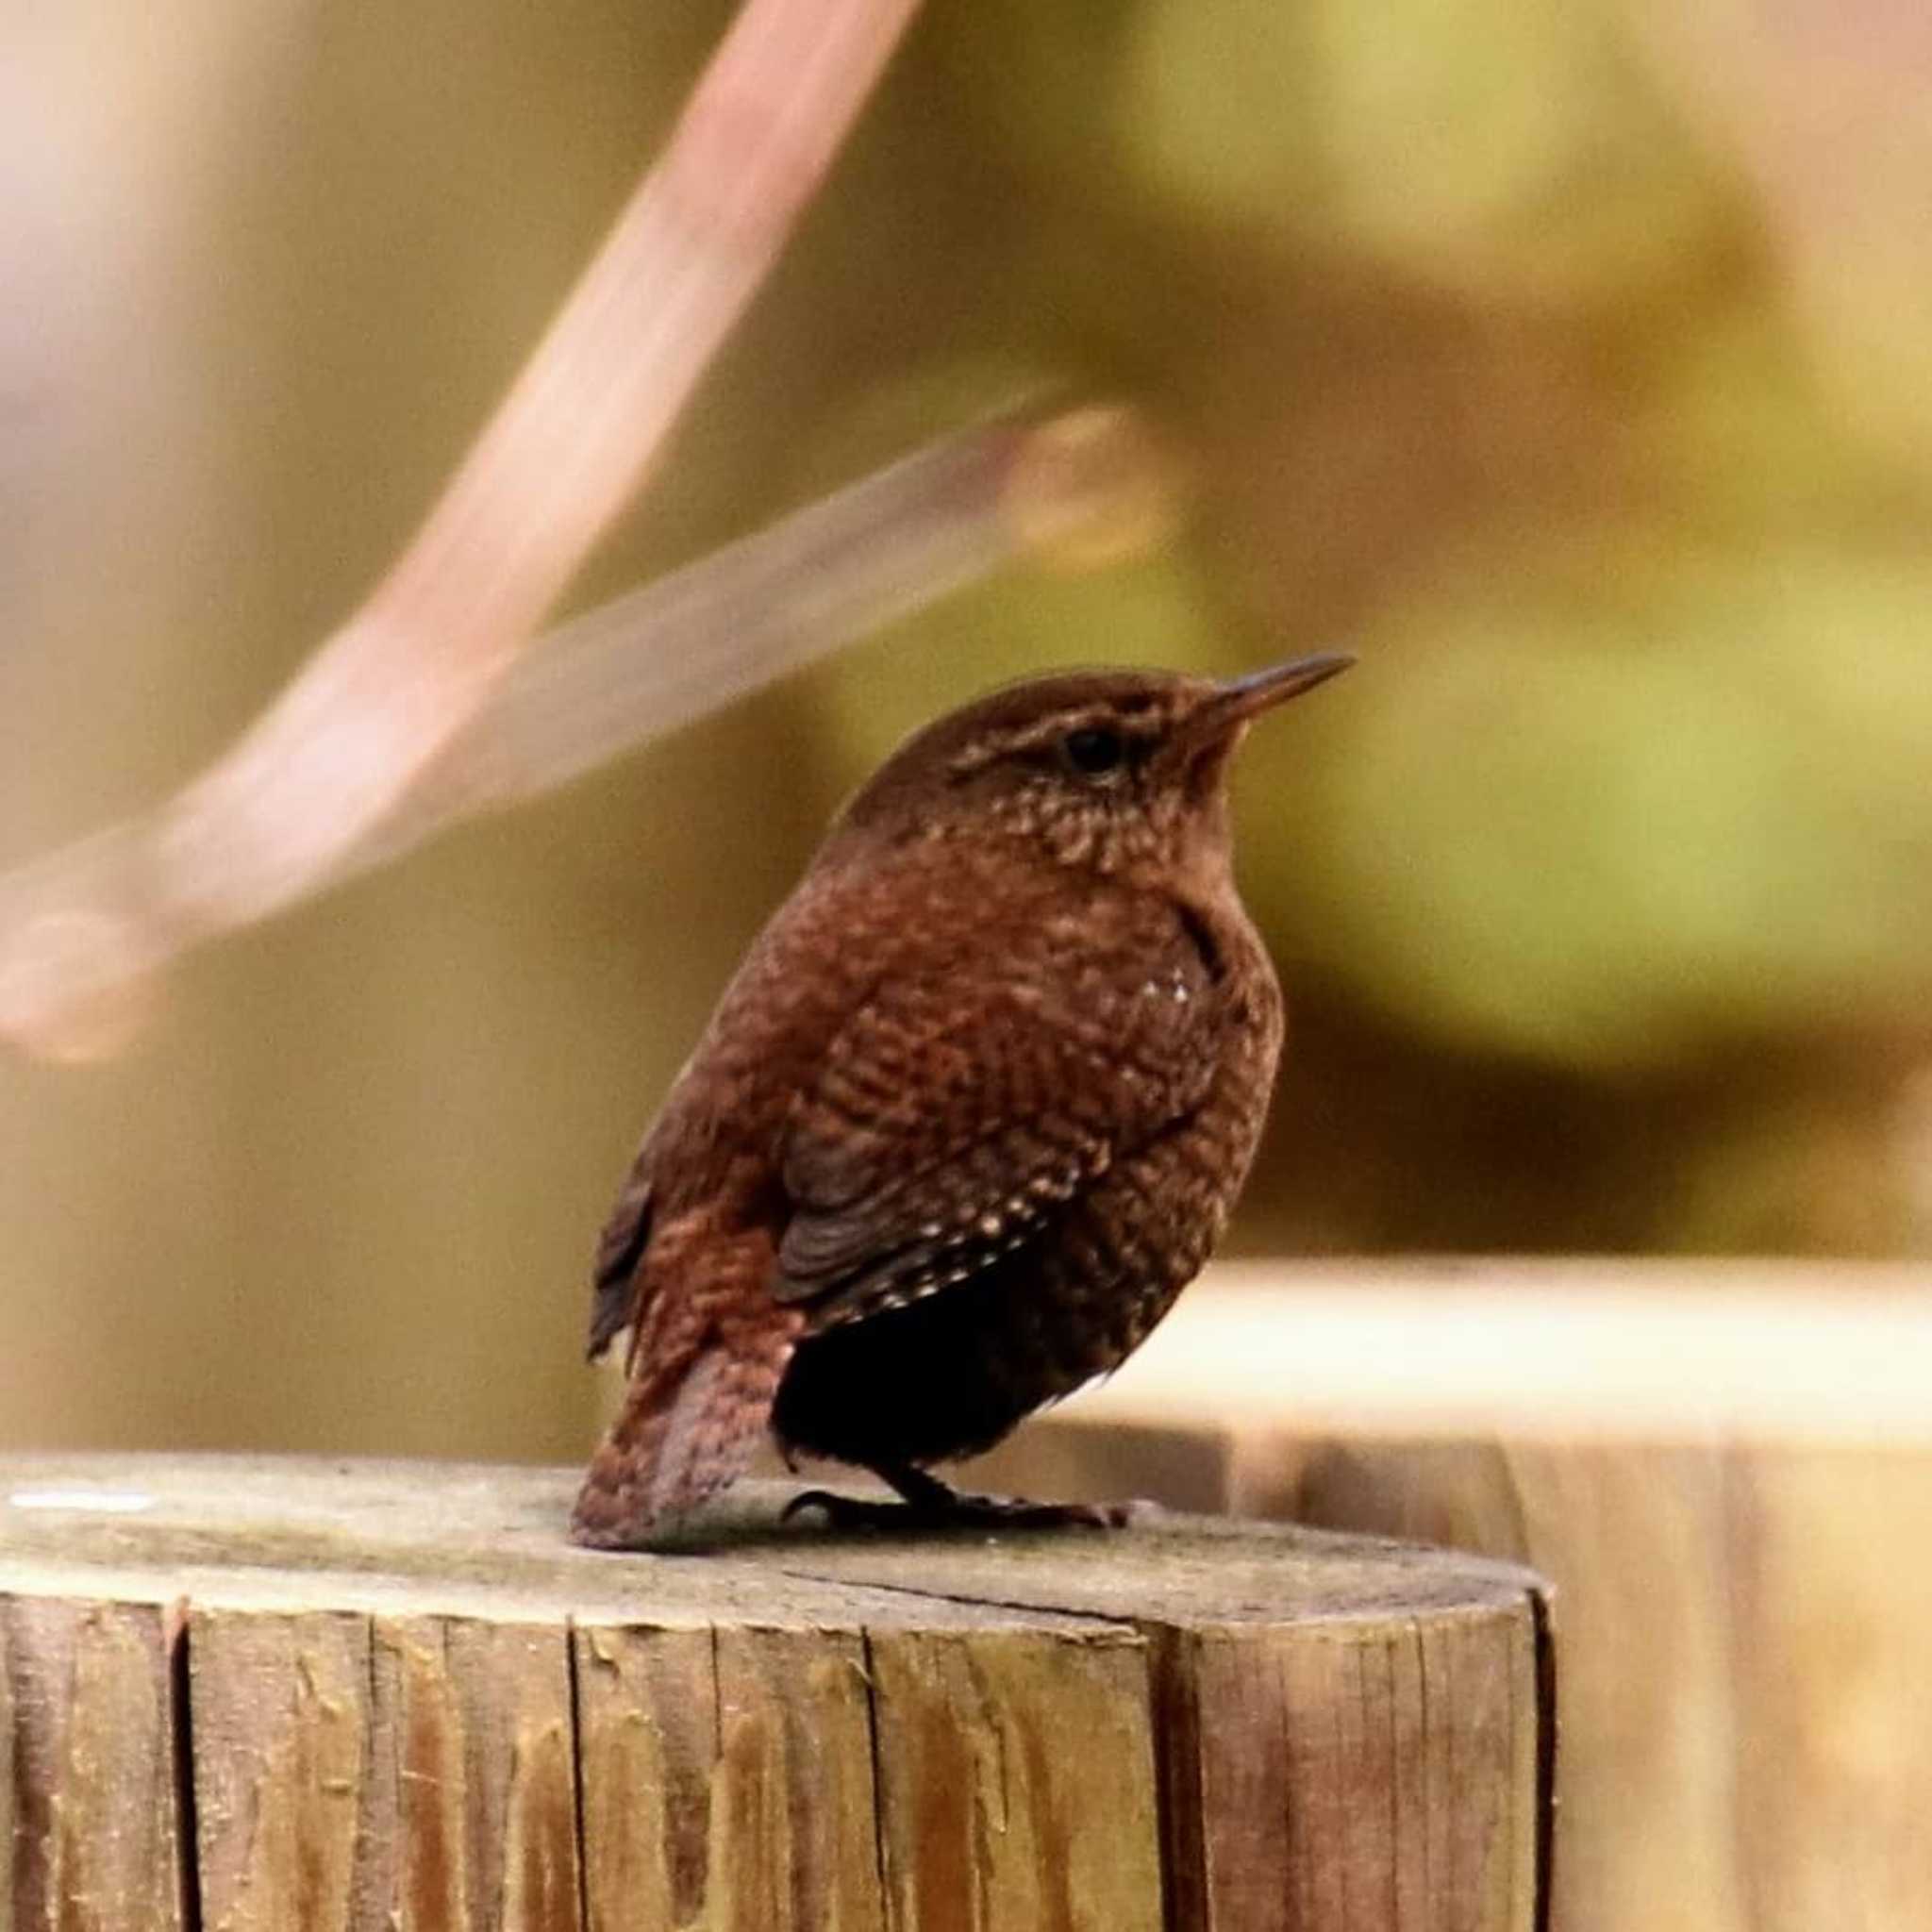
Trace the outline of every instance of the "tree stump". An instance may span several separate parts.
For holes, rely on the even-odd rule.
[[[575,1473],[476,1466],[114,1457],[0,1461],[0,1818],[14,1852],[0,1884],[0,1928],[265,1932],[403,1927],[437,1932],[997,1928],[997,1932],[1531,1931],[1546,1882],[1552,1685],[1538,1584],[1517,1567],[1375,1540],[1166,1517],[1124,1531],[844,1538],[776,1519],[789,1487],[749,1485],[679,1554],[620,1557],[573,1550],[562,1535]]]

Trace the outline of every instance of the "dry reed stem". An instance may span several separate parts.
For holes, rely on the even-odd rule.
[[[132,1024],[127,990],[192,941],[259,918],[304,896],[384,818],[484,704],[573,572],[630,495],[705,369],[773,264],[799,210],[818,185],[915,9],[918,0],[747,0],[688,104],[663,157],[642,181],[542,341],[407,549],[363,605],[235,745],[149,822],[105,835],[8,883],[28,915],[0,934],[0,1035],[58,1054],[104,1051]]]

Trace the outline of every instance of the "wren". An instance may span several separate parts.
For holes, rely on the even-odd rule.
[[[1229,681],[1136,669],[1069,672],[998,690],[912,736],[847,804],[791,896],[754,943],[643,1141],[596,1254],[589,1345],[593,1358],[628,1327],[628,1389],[582,1485],[571,1526],[580,1543],[635,1547],[741,1474],[768,1428],[785,1457],[825,1457],[875,1472],[906,1502],[872,1505],[814,1491],[798,1499],[841,1523],[1110,1521],[1109,1512],[958,1495],[929,1466],[988,1450],[1029,1413],[1118,1366],[1148,1335],[1217,1243],[1255,1153],[1281,1047],[1284,1009],[1274,971],[1234,886],[1226,772],[1250,720],[1346,668],[1351,658],[1322,654]]]

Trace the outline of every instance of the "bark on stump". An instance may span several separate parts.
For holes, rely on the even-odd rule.
[[[13,1853],[0,1884],[0,1932],[409,1927],[457,1932],[656,1932],[656,1928],[1200,1932],[1532,1932],[1546,1885],[1552,1682],[1538,1584],[1515,1566],[1376,1541],[1268,1526],[1166,1518],[1123,1532],[847,1539],[775,1521],[789,1487],[754,1485],[707,1522],[703,1552],[617,1557],[572,1550],[562,1539],[574,1473],[475,1466],[121,1457],[0,1460],[0,1822]]]

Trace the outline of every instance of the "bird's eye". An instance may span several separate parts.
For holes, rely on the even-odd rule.
[[[1078,774],[1089,777],[1101,777],[1116,772],[1125,761],[1125,744],[1119,732],[1102,727],[1084,727],[1070,732],[1062,741],[1062,753],[1067,765]]]

